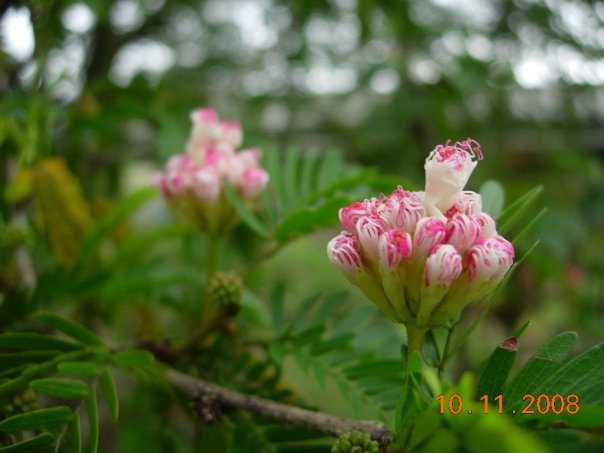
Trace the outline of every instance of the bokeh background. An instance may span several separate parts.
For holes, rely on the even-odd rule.
[[[468,187],[476,191],[485,180],[494,179],[502,182],[508,203],[539,184],[544,187],[530,218],[546,207],[546,213],[523,239],[518,251],[520,257],[537,239],[541,241],[516,274],[493,311],[465,349],[470,363],[527,320],[532,322],[524,337],[528,351],[561,330],[578,329],[584,348],[602,339],[604,315],[604,1],[557,0],[332,0],[302,1],[256,0],[181,0],[4,1],[0,7],[2,47],[0,58],[2,186],[11,184],[16,166],[32,165],[49,156],[61,156],[79,180],[87,198],[117,199],[149,182],[151,175],[174,153],[182,152],[189,129],[189,111],[199,106],[214,106],[223,117],[242,120],[246,146],[340,150],[351,164],[375,166],[384,174],[423,186],[423,160],[438,143],[472,137],[481,143],[485,154]],[[302,239],[280,252],[261,271],[292,284],[295,300],[303,300],[311,289],[346,287],[346,281],[326,261],[323,247],[335,230]],[[250,282],[262,296],[267,277],[259,276]],[[2,202],[3,218],[10,217],[10,203]],[[147,213],[146,223],[156,221],[157,213]],[[19,129],[19,141],[10,132]]]

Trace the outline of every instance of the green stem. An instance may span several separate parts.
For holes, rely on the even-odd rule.
[[[407,337],[407,358],[409,359],[414,351],[418,351],[421,355],[421,352],[426,332],[426,329],[421,329],[413,325],[408,324],[406,325]]]
[[[208,243],[206,261],[205,266],[207,284],[215,273],[217,268],[218,257],[219,247],[219,239],[217,235],[208,235]]]
[[[206,291],[203,304],[200,322],[198,327],[191,337],[186,347],[189,347],[197,343],[211,331],[217,315],[218,309],[214,300],[210,298],[207,292],[211,279],[216,272],[218,259],[219,247],[219,235],[211,234],[208,236],[206,262],[205,261],[206,284]]]

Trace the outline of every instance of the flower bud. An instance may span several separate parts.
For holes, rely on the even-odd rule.
[[[236,273],[230,272],[216,272],[209,281],[207,291],[209,297],[224,307],[235,304],[239,304],[243,287],[242,280]]]
[[[243,173],[241,178],[240,187],[243,197],[248,198],[252,198],[258,195],[264,188],[268,181],[269,177],[267,172],[260,168],[247,168]]]
[[[378,453],[379,449],[379,443],[371,438],[368,434],[360,431],[351,431],[343,434],[338,437],[332,446],[331,451],[333,453]]]
[[[177,195],[185,192],[190,188],[192,179],[191,175],[188,171],[182,170],[184,171],[180,171],[168,173],[166,180],[167,186],[170,192]]]
[[[438,244],[432,248],[426,261],[424,277],[425,285],[429,287],[436,284],[450,285],[454,280],[458,278],[462,270],[462,258],[454,247],[449,244]]]
[[[454,204],[444,215],[448,218],[452,218],[456,213],[460,213],[468,215],[479,215],[482,211],[482,198],[480,194],[470,191],[464,191],[459,193]]]
[[[485,297],[492,292],[512,265],[514,257],[514,250],[512,244],[502,237],[498,236],[490,238],[482,238],[468,250],[467,261],[467,270],[451,287],[444,302],[435,309],[430,319],[431,325],[439,325],[455,317],[464,307]]]
[[[480,229],[479,237],[489,238],[497,236],[496,225],[495,221],[489,214],[485,213],[481,213],[474,217],[476,222],[479,225]]]
[[[153,182],[152,180],[153,185],[159,189],[164,197],[169,199],[172,195],[168,185],[166,176],[162,173],[158,173],[153,176]]]
[[[379,238],[384,231],[384,227],[380,218],[376,215],[367,215],[360,218],[359,219],[356,224],[356,231],[363,251],[366,257],[373,262],[377,262],[379,259]]]
[[[221,141],[225,142],[234,148],[240,147],[242,140],[243,136],[241,126],[239,121],[231,120],[226,120],[221,122]]]
[[[429,205],[434,207],[442,212],[446,212],[455,202],[459,192],[463,190],[470,176],[477,164],[476,159],[482,159],[479,144],[469,139],[451,146],[448,141],[445,145],[439,145],[434,149],[426,160],[425,167],[426,184],[425,193],[425,198]]]
[[[417,223],[425,214],[425,210],[422,204],[421,198],[415,194],[404,190],[399,186],[390,196],[386,198],[379,210],[379,215],[387,226],[391,228],[401,228],[407,231],[414,231]]]
[[[359,219],[364,216],[369,215],[364,204],[360,202],[354,202],[350,204],[350,205],[340,209],[339,212],[339,220],[343,227],[352,232],[356,231],[356,224]]]
[[[347,232],[342,232],[328,243],[327,248],[327,253],[330,260],[333,263],[349,277],[353,277],[363,266],[358,241],[353,235]]]
[[[193,189],[196,196],[202,201],[209,203],[215,202],[218,198],[221,188],[221,182],[218,173],[210,167],[203,167],[195,172],[194,176]]]
[[[195,153],[199,146],[207,144],[216,138],[219,134],[221,130],[219,119],[215,110],[210,108],[201,108],[194,110],[191,114],[191,121],[193,122],[193,126],[188,146],[189,153]]]
[[[461,253],[465,252],[476,240],[480,232],[480,227],[476,221],[471,217],[464,214],[455,214],[451,220],[447,224],[447,232],[445,240],[447,243],[452,245]]]
[[[447,293],[452,283],[460,276],[463,266],[461,257],[452,245],[448,244],[438,244],[431,249],[424,268],[424,284],[420,289],[421,300],[417,308],[416,319],[417,326],[424,327],[429,325],[431,314],[443,299]]]
[[[171,157],[167,163],[166,166],[167,171],[170,172],[187,171],[191,169],[193,165],[191,158],[187,155],[176,155]]]
[[[406,260],[411,256],[412,246],[411,236],[402,229],[392,229],[384,232],[379,238],[379,254],[381,265],[383,270],[388,271],[392,270],[398,267],[400,263]]]
[[[471,247],[468,253],[468,264],[470,280],[476,284],[487,281],[494,282],[498,282],[505,274],[509,269],[513,263],[514,257],[514,249],[511,243],[501,236],[483,239]]]
[[[248,148],[250,149],[245,149],[238,153],[238,155],[241,161],[246,168],[257,167],[259,163],[260,155],[260,151],[255,148]]]
[[[418,256],[426,255],[432,247],[444,241],[446,233],[446,227],[442,220],[435,217],[424,217],[417,222],[413,239],[414,254]]]

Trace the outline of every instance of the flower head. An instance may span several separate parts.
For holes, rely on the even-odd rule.
[[[484,297],[493,290],[512,265],[514,257],[513,245],[497,234],[495,219],[482,211],[482,199],[478,193],[463,190],[469,176],[482,156],[478,143],[469,139],[451,146],[448,142],[435,148],[426,160],[426,187],[424,192],[411,192],[398,187],[389,195],[352,203],[339,211],[340,222],[347,231],[337,236],[328,245],[328,257],[356,285],[391,318],[417,330],[432,328],[454,317],[465,306]]]
[[[165,172],[156,176],[154,181],[171,208],[177,215],[187,218],[200,228],[213,234],[225,233],[236,224],[238,219],[223,190],[224,180],[232,185],[243,199],[251,203],[265,187],[269,178],[267,173],[259,164],[260,152],[256,149],[245,150],[237,153],[236,148],[241,144],[242,138],[241,126],[238,121],[225,120],[221,122],[215,110],[208,108],[201,108],[191,112],[192,129],[186,148],[186,153],[173,156],[167,163]]]

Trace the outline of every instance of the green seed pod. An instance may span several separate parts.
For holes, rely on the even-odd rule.
[[[342,434],[334,443],[331,450],[332,453],[378,453],[379,445],[377,441],[372,440],[368,434],[358,431],[353,431]]]

